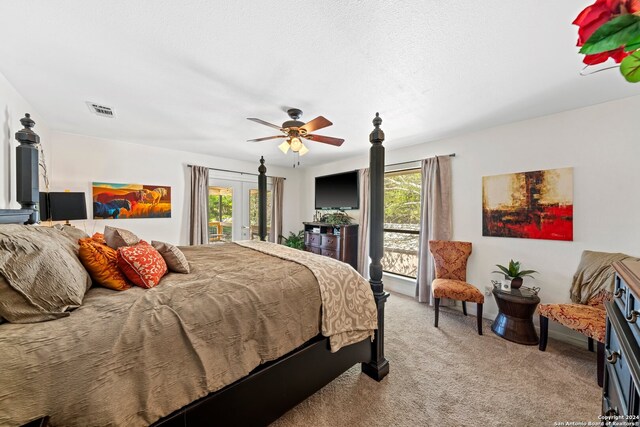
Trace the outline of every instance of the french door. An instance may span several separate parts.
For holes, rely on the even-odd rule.
[[[211,177],[209,188],[209,242],[230,241],[258,239],[258,199],[257,182]],[[267,207],[267,226],[269,231],[271,211],[271,195],[270,184],[268,184]]]

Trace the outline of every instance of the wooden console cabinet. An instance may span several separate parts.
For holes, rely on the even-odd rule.
[[[330,257],[349,264],[357,270],[358,224],[346,225],[334,225],[325,223],[311,222],[304,223],[305,250],[308,251]]]
[[[604,381],[602,401],[602,415],[609,417],[601,421],[618,422],[622,425],[633,425],[638,422],[640,414],[640,277],[640,262],[634,261],[625,261],[613,263],[616,273],[614,296],[613,301],[605,303],[607,314],[607,319],[605,345],[605,362]]]

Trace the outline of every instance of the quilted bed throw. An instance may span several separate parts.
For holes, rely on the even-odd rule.
[[[360,341],[368,337],[373,338],[374,332],[377,328],[377,310],[369,283],[349,265],[331,258],[267,242],[251,240],[235,242],[238,245],[300,264],[308,268],[315,276],[319,285],[322,303],[321,333],[329,339],[332,353],[343,347]]]

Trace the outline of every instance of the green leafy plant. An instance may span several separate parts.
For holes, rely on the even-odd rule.
[[[620,70],[627,81],[634,83],[640,82],[640,49],[629,56],[625,58],[621,64]]]
[[[538,272],[534,270],[521,270],[520,263],[519,261],[510,260],[508,268],[501,265],[496,265],[501,271],[495,271],[491,272],[505,275],[505,278],[513,279],[517,278],[528,277],[534,277],[531,275]]]
[[[354,220],[344,212],[340,211],[341,212],[336,212],[328,214],[323,215],[321,218],[321,222],[330,224],[335,225],[349,225]]]
[[[304,249],[304,231],[302,230],[297,233],[290,232],[288,237],[280,236],[282,240],[283,245],[296,249]]]

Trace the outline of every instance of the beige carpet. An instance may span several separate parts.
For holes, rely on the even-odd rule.
[[[596,383],[595,369],[596,355],[578,347],[550,339],[546,352],[540,352],[536,346],[522,346],[497,337],[490,329],[490,323],[485,320],[483,337],[476,334],[476,318],[450,309],[441,309],[439,329],[433,328],[434,310],[402,295],[392,294],[386,307],[386,355],[390,362],[391,372],[380,384],[360,373],[360,366],[354,367],[273,423],[273,427],[305,426],[551,426],[560,421],[596,421],[599,414],[601,390]]]

